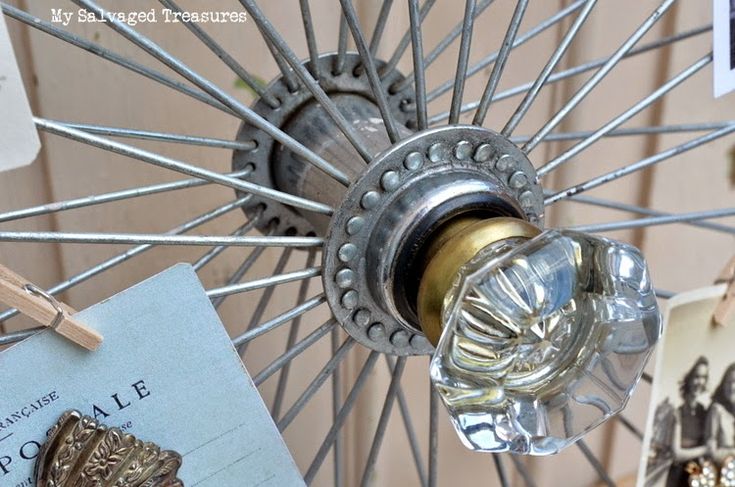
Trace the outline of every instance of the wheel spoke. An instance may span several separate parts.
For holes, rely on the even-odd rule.
[[[236,75],[261,98],[272,108],[276,108],[280,104],[274,97],[265,90],[263,85],[255,78],[223,48],[195,22],[182,22],[183,25],[191,32]],[[159,0],[160,3],[171,10],[177,12],[184,12],[173,0]]]
[[[516,48],[557,23],[575,11],[582,7],[587,0],[576,0],[576,1],[540,23],[533,28],[518,37],[513,44],[512,48]],[[467,72],[467,77],[470,77],[480,72],[487,66],[495,62],[499,55],[499,51],[495,51],[482,59],[469,68]],[[432,101],[453,87],[453,80],[448,80],[428,93],[428,100]]]
[[[320,276],[321,274],[321,267],[314,267],[307,269],[281,274],[273,275],[269,277],[212,289],[207,291],[207,295],[211,298],[229,295],[231,294],[248,292],[254,290],[278,285],[282,284]]]
[[[626,418],[619,413],[616,417],[619,422],[631,433],[635,436],[641,441],[643,441],[644,437],[643,433],[637,428]]]
[[[348,178],[328,162],[279,129],[210,81],[197,73],[151,40],[112,16],[106,15],[104,10],[91,0],[72,0],[77,4],[94,13],[99,18],[104,18],[107,25],[155,58],[216,99],[234,112],[245,121],[268,134],[289,149],[345,185],[349,184]]]
[[[496,472],[501,486],[504,487],[510,487],[511,484],[509,480],[507,471],[505,466],[503,463],[502,458],[498,453],[493,453],[492,456],[494,463]]]
[[[653,226],[687,222],[692,222],[709,219],[727,217],[735,215],[735,207],[721,209],[695,212],[680,214],[674,214],[663,216],[656,216],[615,222],[581,225],[573,226],[568,228],[575,230],[592,233],[596,233],[636,228],[641,228]]]
[[[448,47],[463,31],[464,20],[455,25],[455,26],[450,33],[446,35],[428,55],[423,59],[424,69],[428,68]],[[495,0],[482,0],[475,9],[473,19],[476,19]],[[390,87],[392,91],[403,90],[411,81],[411,73],[409,73],[404,80],[399,81]],[[415,66],[414,68],[414,76],[415,74]]]
[[[501,133],[505,136],[509,137],[521,121],[535,100],[550,75],[566,52],[595,5],[597,0],[588,0],[584,7],[575,20],[542,70],[534,83],[527,92],[526,95],[504,127]]]
[[[303,409],[307,405],[309,401],[339,365],[347,356],[347,354],[355,344],[355,340],[349,336],[327,363],[292,406],[277,423],[278,429],[282,432],[287,428]]]
[[[406,363],[406,357],[402,356],[397,359],[393,372],[391,380],[374,436],[362,477],[361,486],[368,487],[386,432],[388,423],[399,388],[401,379]]]
[[[456,68],[449,120],[449,124],[458,124],[459,118],[469,59],[475,14],[476,4],[476,0],[466,0],[465,5],[462,33]]]
[[[270,285],[263,293],[259,299],[257,304],[250,318],[250,321],[246,329],[246,333],[258,326],[269,304],[275,287]],[[283,251],[272,271],[272,275],[278,275],[282,274],[291,255],[291,251]],[[236,348],[239,354],[243,359],[247,350],[249,342],[247,342]],[[309,282],[309,279],[303,279],[302,284]],[[299,314],[295,319],[301,319]],[[303,303],[302,299],[298,304]]]
[[[437,487],[438,477],[438,415],[439,399],[438,394],[434,389],[431,381],[429,384],[429,450],[428,473],[428,487]]]
[[[381,69],[380,74],[383,76],[391,71],[395,68],[408,47],[410,40],[410,27],[409,29],[400,40],[393,54],[387,62]],[[435,3],[436,0],[425,0],[422,5],[420,11],[420,23],[424,20]]]
[[[334,63],[333,70],[333,75],[340,75],[344,70],[347,49],[348,35],[348,27],[344,15],[340,15],[340,20],[338,38],[338,44],[337,55]]]
[[[565,201],[579,203],[614,209],[629,212],[652,216],[671,216],[671,214],[645,208],[639,206],[626,204],[608,200],[581,195],[576,195]],[[712,223],[710,222],[693,220],[695,221],[682,221],[681,223],[726,233],[735,233],[735,227]]]
[[[109,151],[146,162],[154,165],[185,174],[198,177],[212,182],[264,197],[289,205],[329,215],[333,212],[332,208],[326,205],[246,181],[227,176],[180,161],[157,154],[132,146],[114,141],[71,128],[65,125],[36,117],[33,117],[37,127],[47,132]]]
[[[244,344],[294,319],[294,318],[311,310],[326,302],[326,298],[322,293],[291,309],[256,327],[244,333],[239,335],[233,339],[234,345],[239,348]]]
[[[421,27],[421,21],[418,0],[409,0],[408,4],[409,10],[410,25],[412,52],[415,84],[417,125],[419,131],[424,130],[428,127],[428,117],[426,91],[425,69],[423,55],[423,41]]]
[[[285,393],[290,370],[290,362],[286,362],[280,372],[277,386],[271,411],[271,417],[276,418],[280,417],[282,403]],[[286,349],[286,354],[295,347],[301,323],[301,317],[297,317],[292,323],[287,340]],[[297,303],[305,302],[309,287],[310,280],[304,280],[300,285],[297,297]],[[307,268],[313,267],[316,257],[316,253],[315,249],[310,249],[307,256],[306,265]],[[334,327],[329,327],[330,331]]]
[[[213,184],[209,181],[198,179],[189,179],[172,182],[140,187],[124,190],[55,202],[43,205],[0,213],[0,222],[12,221],[25,218],[98,205],[111,202],[130,199],[149,195]],[[226,175],[232,177],[246,177],[251,171],[247,169]]]
[[[393,4],[393,0],[383,0],[379,14],[370,40],[369,51],[372,57],[376,56],[390,12]]]
[[[132,248],[122,253],[112,257],[104,261],[46,289],[46,292],[53,296],[76,286],[99,274],[116,266],[154,247],[153,245],[147,244],[143,244]],[[222,205],[176,227],[167,232],[168,235],[179,235],[216,219],[221,216],[239,208],[248,203],[251,198],[249,195],[234,202]],[[9,309],[0,314],[0,322],[4,322],[9,319],[17,315],[18,311],[14,309]]]
[[[595,456],[589,448],[584,440],[581,439],[576,442],[576,444],[587,460],[597,473],[601,481],[610,487],[615,487],[615,483],[610,477],[603,466],[600,462]]]
[[[207,265],[229,247],[222,245],[213,247],[196,261],[192,265],[195,271],[198,271]],[[257,217],[252,219],[247,223],[239,227],[236,231],[231,234],[233,236],[242,236],[255,227],[260,218],[261,214],[258,214]]]
[[[382,83],[378,74],[374,59],[370,52],[364,36],[360,27],[356,12],[351,0],[340,0],[344,16],[351,31],[364,67],[374,96],[391,143],[395,143],[400,141],[401,137],[398,129],[398,125],[388,103],[386,95],[386,90]]]
[[[319,79],[319,52],[316,40],[313,21],[309,4],[309,0],[299,0],[302,18],[311,65],[310,66],[310,70],[312,75],[315,79]]]
[[[673,78],[661,86],[653,92],[601,127],[592,134],[539,168],[537,172],[539,176],[544,176],[556,168],[584,150],[608,133],[621,125],[657,101],[663,96],[706,66],[712,61],[712,53],[709,53]]]
[[[529,0],[518,0],[513,15],[497,58],[494,63],[492,71],[485,88],[473,120],[473,125],[482,126],[486,117],[489,107],[498,85],[503,72],[511,50],[512,49],[523,17]],[[461,102],[457,109],[457,118],[461,107]]]
[[[343,474],[343,461],[342,440],[338,434],[334,440],[333,447],[334,461],[333,459],[334,475],[334,483],[335,487],[342,487],[344,475]],[[338,366],[332,374],[332,422],[335,422],[340,410],[342,394],[341,377],[341,372]],[[340,337],[339,326],[332,329],[331,339],[332,355],[338,350]]]
[[[401,385],[399,384],[397,392],[397,398],[404,425],[419,479],[421,486],[426,486],[427,482],[424,465],[421,454],[421,448],[420,448],[411,417],[410,409],[407,402]],[[395,367],[392,359],[389,355],[385,355],[387,366],[392,375]]]
[[[241,281],[244,276],[252,266],[260,258],[266,247],[257,247],[252,250],[246,258],[227,280],[226,286],[231,286]],[[215,297],[211,299],[213,307],[217,310],[231,294],[227,294]],[[287,258],[291,253],[291,248],[284,248],[281,255]],[[274,272],[274,274],[281,274],[283,270]],[[270,287],[265,291],[267,292],[274,288]],[[258,321],[261,320],[259,316]],[[254,328],[255,324],[252,325]]]
[[[659,19],[676,0],[664,0],[659,6],[623,44],[610,56],[608,60],[571,98],[521,149],[526,153],[530,153],[538,144],[543,137],[554,129],[604,78],[633,47],[643,36]]]
[[[240,0],[240,2],[248,12],[252,19],[258,25],[263,36],[273,45],[289,64],[301,81],[365,161],[369,162],[372,156],[362,138],[339,110],[334,102],[318,84],[301,62],[257,5],[254,0]],[[346,176],[344,182],[349,183]]]
[[[536,487],[535,483],[532,476],[527,467],[522,460],[511,454],[507,456],[509,456],[516,470],[521,476],[523,480],[526,487]]]
[[[130,60],[96,44],[57,27],[50,23],[4,3],[0,3],[0,7],[4,13],[10,17],[72,45],[76,46],[101,58],[114,63],[122,67],[184,94],[229,114],[237,116],[233,111],[209,95],[194,89],[180,82],[174,80],[152,69]]]
[[[371,351],[351,390],[341,408],[331,427],[304,477],[307,485],[311,484],[318,471],[327,455],[353,407],[366,381],[374,367],[379,355],[378,351]]]
[[[279,371],[284,372],[290,365],[291,361],[328,333],[332,331],[337,324],[333,319],[330,319],[315,330],[302,340],[294,343],[288,348],[286,352],[272,362],[257,374],[253,379],[254,385],[259,386],[274,374]],[[280,404],[277,409],[274,405],[272,416],[277,422],[280,413]],[[284,399],[281,397],[280,402]]]
[[[570,188],[560,191],[545,199],[545,204],[548,205],[560,200],[573,196],[607,183],[676,156],[719,138],[727,135],[735,131],[735,124],[733,124],[691,140],[629,165],[602,175]]]

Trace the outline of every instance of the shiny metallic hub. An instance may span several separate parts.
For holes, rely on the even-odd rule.
[[[332,311],[350,335],[369,348],[397,355],[429,354],[433,349],[418,325],[415,302],[422,265],[422,254],[436,232],[446,222],[461,215],[476,215],[484,217],[507,216],[522,218],[540,226],[543,221],[543,197],[533,167],[520,150],[501,136],[487,129],[470,126],[456,126],[427,130],[405,139],[377,157],[358,180],[352,184],[331,221],[327,236],[323,259],[323,282]]]

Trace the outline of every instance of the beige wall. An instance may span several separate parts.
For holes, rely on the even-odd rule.
[[[239,125],[236,119],[40,33],[22,28],[16,21],[8,20],[35,113],[48,118],[226,138],[232,137]],[[43,136],[43,153],[32,167],[0,175],[0,210],[182,178],[164,170],[52,136]],[[627,177],[590,194],[671,212],[682,212],[730,206],[735,202],[732,175],[732,137],[674,159],[644,173]],[[233,198],[230,190],[212,186],[68,212],[2,226],[7,229],[160,233]],[[679,291],[709,283],[735,249],[734,237],[676,224],[642,231],[615,232],[611,236],[632,241],[646,251],[658,287]],[[650,53],[624,62],[564,122],[559,130],[583,130],[596,128],[703,55],[710,47],[710,37],[705,35],[667,50]],[[0,245],[0,260],[46,287],[124,250],[125,246],[35,245]],[[567,67],[611,53],[656,5],[655,1],[601,0],[561,65]],[[661,137],[610,138],[594,146],[555,173],[546,186],[561,189],[685,140],[688,134]],[[639,114],[628,126],[724,120],[735,114],[735,95],[712,101],[710,69],[705,69],[652,109]],[[153,250],[63,295],[74,307],[83,308],[175,262],[196,259],[205,249],[169,247]],[[250,103],[248,92],[234,88],[235,75],[180,25],[142,25],[138,28],[213,81]],[[383,360],[346,429],[345,444],[348,475],[360,477],[388,383],[388,375]],[[439,485],[460,485],[480,479],[481,485],[496,485],[491,458],[463,450],[442,410],[440,425]],[[329,426],[330,388],[325,386],[298,420],[286,431],[286,438],[301,468],[306,469]],[[253,23],[223,25],[210,32],[248,68],[264,80],[274,77],[277,71]],[[373,485],[418,485],[399,414],[394,412]],[[639,444],[628,432],[613,422],[590,435],[589,441],[618,479],[634,473],[640,456]],[[569,22],[514,50],[499,89],[534,79]],[[560,455],[528,462],[543,486],[594,484],[596,475],[574,447]],[[510,0],[497,0],[476,24],[472,57],[473,61],[498,48],[515,3]],[[428,427],[426,358],[411,360],[402,383],[425,452]],[[137,141],[133,144],[219,172],[229,171],[231,155],[225,150]],[[701,0],[681,0],[642,42],[709,23],[710,11]],[[527,134],[539,127],[586,79],[585,75],[545,89],[516,133]],[[307,56],[296,0],[259,2],[300,56]],[[69,29],[156,69],[171,73],[105,26],[72,24]],[[424,26],[426,53],[462,18],[463,2],[439,0]],[[566,203],[548,214],[549,225],[566,225],[626,219],[633,215]],[[298,359],[285,405],[289,406],[325,363],[329,348],[328,338]],[[320,49],[335,49],[339,10],[337,0],[311,0]],[[259,296],[258,292],[230,298],[221,309],[222,318],[233,335],[243,330]],[[263,337],[248,353],[245,364],[254,373],[284,349],[286,329]],[[200,273],[207,288],[222,284],[249,252],[245,249],[231,249]],[[396,2],[379,52],[388,56],[409,23],[404,0]],[[456,43],[429,69],[429,87],[446,80],[455,71]],[[567,1],[532,2],[520,32],[543,20]],[[242,214],[236,211],[196,231],[201,234],[227,234],[243,223]],[[265,317],[272,316],[293,304],[297,285],[279,287]],[[51,7],[72,5],[57,0],[10,0],[46,20]],[[516,98],[492,107],[486,125],[499,129],[520,100]],[[643,384],[626,414],[638,425],[643,425],[649,386]],[[248,275],[255,277],[271,273],[280,252],[268,250]],[[363,23],[371,30],[381,2],[375,0],[357,1]],[[365,354],[359,351],[343,368],[344,389],[349,388]],[[464,100],[478,99],[489,71],[468,81]],[[558,144],[544,144],[531,154],[537,166],[563,148]],[[330,485],[331,456],[314,485]],[[212,9],[238,8],[233,0],[207,2]],[[305,329],[324,321],[325,312],[310,314]],[[266,400],[272,398],[276,383],[272,379],[261,389]],[[304,256],[297,252],[287,269],[303,268]],[[446,110],[447,96],[430,107],[430,114]],[[410,72],[411,56],[404,56],[401,68]],[[11,330],[27,325],[21,319],[10,322]],[[181,0],[182,7],[197,8],[197,2]]]

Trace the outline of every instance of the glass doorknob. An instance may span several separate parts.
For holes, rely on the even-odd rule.
[[[418,294],[417,306],[420,324],[436,348],[430,367],[431,380],[451,416],[456,431],[466,446],[474,450],[541,455],[554,454],[624,408],[661,333],[661,318],[645,261],[636,247],[608,239],[568,230],[541,231],[525,221],[509,218],[464,218],[448,224],[430,247]]]

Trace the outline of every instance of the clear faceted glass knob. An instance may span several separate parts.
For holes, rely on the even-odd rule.
[[[455,269],[441,302],[441,334],[430,366],[431,380],[450,413],[455,429],[466,446],[475,450],[541,455],[552,454],[569,445],[624,407],[661,332],[660,316],[646,264],[640,252],[630,245],[573,231],[551,230],[529,239],[527,232],[500,232],[500,239],[485,246]],[[419,301],[419,318],[431,322],[431,310],[421,298],[433,279],[446,279],[452,261],[462,260],[462,240],[477,234],[477,228],[490,228],[506,224],[500,221],[471,224],[446,241],[429,264],[422,280]]]

